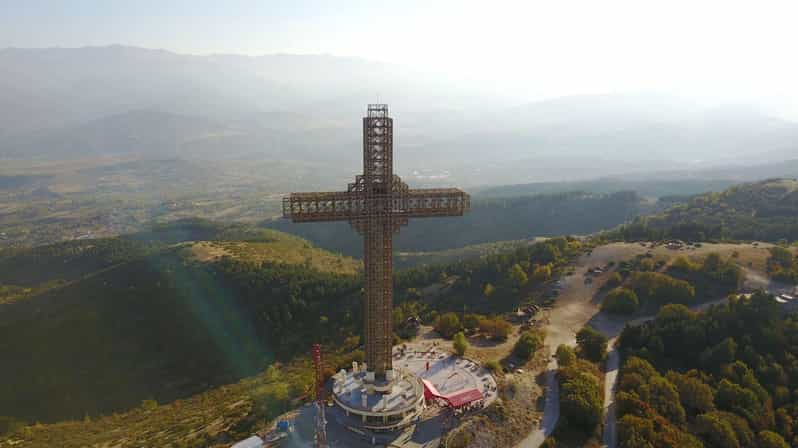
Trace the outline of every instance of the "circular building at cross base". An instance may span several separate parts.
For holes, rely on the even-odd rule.
[[[385,380],[375,379],[364,365],[353,365],[352,370],[335,373],[332,379],[330,401],[323,408],[326,415],[326,436],[330,447],[366,448],[381,446],[409,448],[430,448],[439,446],[445,433],[457,423],[459,415],[479,410],[493,402],[498,395],[495,377],[477,362],[457,356],[425,343],[410,343],[394,349],[394,370],[387,372]],[[287,418],[294,430],[278,443],[281,448],[305,448],[313,443],[317,428],[318,406],[306,405]]]
[[[341,370],[333,378],[332,397],[336,405],[343,413],[338,422],[357,432],[390,432],[399,431],[419,421],[421,415],[426,407],[425,402],[424,386],[419,377],[403,370],[388,371],[384,380],[374,379],[371,373],[353,363],[353,369],[349,371]]]

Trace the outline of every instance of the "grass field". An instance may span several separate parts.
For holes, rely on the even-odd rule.
[[[209,262],[226,256],[253,263],[284,263],[292,265],[306,265],[313,269],[320,271],[346,275],[355,275],[362,270],[362,261],[349,257],[339,256],[318,248],[312,245],[303,239],[280,232],[263,229],[262,241],[200,241],[189,245],[186,254],[189,258],[200,261]]]

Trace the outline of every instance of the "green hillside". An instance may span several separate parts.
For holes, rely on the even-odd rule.
[[[315,340],[339,340],[354,333],[360,325],[360,286],[356,262],[316,249],[304,240],[274,231],[191,221],[153,229],[149,232],[122,238],[80,241],[0,253],[0,357],[15,368],[0,370],[0,415],[27,421],[54,421],[134,408],[147,398],[166,403],[259,373],[275,360],[289,360]],[[218,256],[207,256],[208,249],[222,251]],[[208,238],[204,243],[195,242],[194,237]]]
[[[754,183],[737,185],[719,193],[707,193],[690,198],[686,203],[676,205],[659,215],[638,217],[634,222],[620,227],[614,235],[627,240],[674,238],[697,241],[717,239],[776,241],[783,240],[793,241],[798,240],[798,182],[794,179],[772,179]]]
[[[19,263],[34,259],[48,262],[53,271],[40,277],[51,285],[0,306],[0,358],[12,360],[16,369],[0,370],[0,446],[130,447],[151,446],[190,447],[225,446],[265,427],[276,415],[299,406],[311,390],[312,368],[306,352],[311,342],[323,341],[327,374],[362,358],[359,335],[361,328],[361,276],[345,274],[356,262],[315,249],[302,239],[272,231],[218,226],[205,222],[184,222],[122,239],[78,242],[6,254]],[[502,251],[442,265],[427,265],[398,272],[395,278],[396,306],[393,316],[399,323],[412,314],[431,326],[440,314],[467,311],[471,319],[496,324],[494,315],[515,310],[521,297],[530,299],[590,246],[572,238],[554,238],[534,244],[510,245]],[[443,280],[450,285],[434,302],[424,303],[418,293]],[[201,235],[215,240],[181,241],[180,234],[189,239]],[[518,283],[528,272],[529,282]]]

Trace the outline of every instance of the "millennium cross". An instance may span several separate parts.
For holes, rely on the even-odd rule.
[[[409,218],[455,216],[462,216],[469,207],[469,195],[458,189],[411,189],[397,176],[393,174],[393,121],[385,104],[370,104],[363,120],[363,174],[356,176],[355,182],[348,185],[347,191],[333,192],[293,193],[283,199],[283,216],[295,222],[348,221],[364,238],[365,303],[364,308],[364,324],[367,377],[390,381],[392,376],[392,345],[393,341],[392,320],[392,237]]]

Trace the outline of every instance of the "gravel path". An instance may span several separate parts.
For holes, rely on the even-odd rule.
[[[619,354],[616,348],[614,347],[615,339],[612,339],[609,345],[610,349],[607,354],[605,378],[604,397],[604,430],[602,444],[602,448],[615,448],[617,444],[616,413],[615,392],[619,368]]]
[[[557,363],[553,358],[549,363],[545,372],[546,390],[544,410],[544,415],[539,427],[535,429],[524,439],[520,443],[516,445],[516,448],[538,448],[549,435],[554,431],[560,412],[559,408],[560,404],[559,399],[559,386],[556,379]]]

